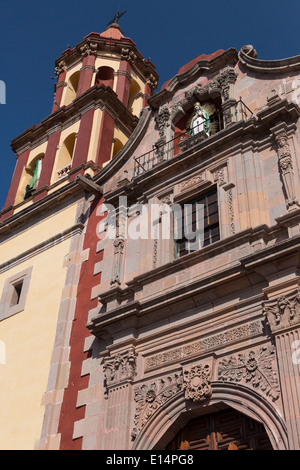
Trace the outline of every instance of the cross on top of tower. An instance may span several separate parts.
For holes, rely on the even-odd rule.
[[[119,11],[119,7],[118,5],[118,10],[114,17],[107,25],[108,26],[115,23],[118,24],[119,19],[128,11],[126,9],[125,11],[120,13]]]

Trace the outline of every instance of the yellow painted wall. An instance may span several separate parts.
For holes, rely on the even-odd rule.
[[[70,239],[67,239],[0,274],[0,297],[2,294],[5,280],[31,267],[33,268],[24,310],[15,315],[0,321],[0,342],[5,345],[6,360],[4,364],[0,364],[0,450],[31,450],[40,438],[45,408],[41,404],[47,386],[50,363],[53,349],[59,309],[62,293],[66,280],[66,268],[64,264],[64,258],[69,253]],[[49,218],[0,246],[0,257],[1,263],[14,256],[73,225],[75,221],[76,203],[74,205]]]
[[[29,267],[33,266],[29,288],[24,311],[19,313],[0,322],[0,337],[5,345],[6,353],[6,363],[0,366],[0,450],[33,450],[35,444],[40,438],[45,408],[40,404],[47,385],[51,357],[54,341],[59,307],[67,269],[62,267],[63,257],[68,253],[70,240],[64,242],[5,273],[0,279],[0,291],[2,292],[5,279]]]
[[[58,180],[58,170],[59,170],[64,167],[66,163],[65,159],[63,155],[64,151],[64,142],[68,136],[69,136],[74,133],[78,133],[80,124],[80,121],[77,121],[77,122],[68,127],[61,132],[61,134],[59,144],[59,149],[57,150],[53,169],[50,184],[51,184]],[[73,156],[75,151],[76,145],[76,139],[75,141],[75,145],[73,151]]]
[[[77,207],[75,203],[67,208],[55,214],[55,216],[50,216],[32,226],[29,230],[25,230],[19,234],[17,234],[6,241],[0,244],[0,264],[5,262],[23,253],[57,234],[62,232],[70,227],[75,223],[75,219]]]

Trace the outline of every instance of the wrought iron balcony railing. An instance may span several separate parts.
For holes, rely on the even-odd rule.
[[[204,131],[202,123],[200,129],[199,125],[194,127],[193,129],[189,129],[162,145],[157,145],[150,151],[138,157],[134,157],[135,161],[134,176],[138,176],[150,170],[160,163],[171,159],[202,141],[209,138],[224,129],[224,121],[223,110],[221,111],[217,110],[213,116],[210,116],[210,130],[209,134]],[[253,114],[241,99],[233,105],[230,111],[232,115],[232,122],[244,121],[249,119]]]

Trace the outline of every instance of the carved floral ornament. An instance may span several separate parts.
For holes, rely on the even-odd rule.
[[[199,363],[181,372],[170,374],[169,376],[138,386],[134,390],[135,395],[136,409],[134,423],[134,428],[132,432],[132,440],[134,441],[138,435],[156,412],[164,405],[176,395],[184,393],[185,399],[196,404],[203,404],[213,396],[213,385],[211,365],[206,363]],[[275,348],[272,346],[264,346],[256,350],[233,356],[228,359],[224,359],[219,362],[217,372],[217,379],[224,382],[239,383],[251,388],[275,401],[280,397],[280,390],[277,372],[273,368],[273,361],[275,357]]]
[[[125,381],[133,381],[136,374],[136,360],[137,356],[136,352],[132,349],[124,354],[118,354],[111,359],[106,362],[103,367],[107,386],[116,386]]]
[[[242,382],[261,392],[272,399],[272,401],[276,401],[280,395],[279,383],[277,373],[273,370],[272,361],[275,356],[275,346],[264,346],[258,350],[252,351],[225,359],[220,362],[218,369],[218,376],[219,380],[226,382],[240,383]]]
[[[270,328],[273,333],[284,330],[291,327],[295,326],[300,325],[300,290],[298,289],[288,294],[280,296],[276,300],[272,300],[264,302],[263,307],[263,312],[267,322]]]

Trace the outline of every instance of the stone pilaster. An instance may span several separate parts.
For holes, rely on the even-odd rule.
[[[264,302],[263,309],[268,327],[269,326],[272,338],[275,341],[282,396],[290,450],[300,450],[300,398],[299,394],[300,386],[300,361],[297,356],[297,348],[300,343],[300,291],[299,287],[291,291],[282,293],[269,299]]]

